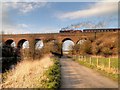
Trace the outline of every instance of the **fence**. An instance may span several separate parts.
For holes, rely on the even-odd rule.
[[[116,74],[118,74],[118,58],[111,58],[97,57],[83,56],[75,56],[77,55],[73,56],[73,60],[77,60],[77,61],[86,63],[87,64],[93,66],[98,69],[103,70],[106,72]]]

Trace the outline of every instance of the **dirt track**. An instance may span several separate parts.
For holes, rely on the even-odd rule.
[[[118,86],[117,82],[115,82],[103,76],[102,76],[98,73],[94,71],[93,70],[78,64],[78,63],[75,62],[70,59],[70,58],[63,57],[60,59],[61,69],[61,73],[62,77],[61,82],[62,85],[61,88],[118,88]]]

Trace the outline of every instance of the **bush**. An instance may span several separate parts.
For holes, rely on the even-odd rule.
[[[106,56],[111,55],[112,55],[112,50],[111,52],[110,48],[106,47],[103,47],[102,50],[102,54]]]
[[[72,55],[76,54],[80,54],[80,46],[81,48],[80,44],[77,44],[73,46],[71,51]]]
[[[96,55],[100,54],[101,50],[101,47],[95,44],[93,45],[92,46],[92,54]]]
[[[81,45],[81,49],[80,49],[83,54],[91,54],[92,52],[92,45],[90,41],[86,41]]]
[[[85,41],[84,43],[80,44],[78,44],[74,45],[71,51],[72,55],[77,54],[79,55],[92,54],[92,45],[91,41]]]
[[[21,59],[20,54],[18,51],[19,50],[9,45],[4,45],[1,47],[2,53],[2,72],[6,72],[4,71],[9,70],[11,65],[15,64]]]
[[[100,45],[102,42],[102,40],[98,40],[94,43],[96,43],[96,45]]]

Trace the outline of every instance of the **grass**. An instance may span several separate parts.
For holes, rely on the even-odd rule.
[[[118,73],[114,71],[118,70],[118,58],[110,58],[111,60],[110,59],[111,65],[109,70],[108,66],[109,68],[109,58],[100,58],[98,59],[99,63],[99,65],[98,63],[99,67],[97,67],[97,58],[96,57],[92,57],[91,60],[91,65],[90,62],[90,57],[85,57],[84,61],[83,59],[77,59],[79,58],[73,59],[80,64],[95,70],[102,74],[103,75],[108,77],[116,81],[118,80]]]
[[[57,58],[55,58],[53,59],[54,65],[49,68],[45,73],[45,74],[47,77],[47,79],[42,81],[45,83],[44,84],[44,86],[43,84],[44,88],[60,88],[60,66],[59,62]]]
[[[24,60],[17,64],[16,67],[11,70],[10,70],[6,72],[2,75],[4,78],[2,85],[3,88],[42,88],[43,86],[42,80],[46,79],[46,76],[44,74],[47,69],[49,69],[49,67],[53,65],[53,61],[49,59],[51,58],[48,56],[45,57],[39,60]]]
[[[59,88],[60,86],[60,67],[58,59],[53,57],[54,58],[51,58],[48,56],[45,57],[39,60],[24,60],[17,64],[16,67],[11,70],[8,71],[2,74],[3,78],[3,80],[2,87],[5,88]]]
[[[110,66],[109,65],[109,58],[100,57],[99,59],[98,57],[99,63],[99,65],[104,65],[106,67]],[[110,61],[111,65],[110,63],[111,67],[112,68],[118,68],[118,58],[110,58]],[[95,57],[91,57],[91,63],[95,65],[97,64],[97,58]],[[89,63],[90,63],[90,57],[86,57],[86,62]]]
[[[104,65],[105,67],[109,67],[109,58],[98,58],[99,62],[99,65]],[[110,66],[111,64],[111,68],[118,68],[118,58],[110,58],[110,62],[111,63]],[[94,64],[98,63],[97,62],[97,59],[96,58],[92,58],[93,65]],[[89,60],[89,59],[88,58],[88,60]]]

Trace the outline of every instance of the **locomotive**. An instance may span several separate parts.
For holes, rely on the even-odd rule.
[[[81,30],[61,30],[58,32],[63,33],[81,33],[83,31]]]

